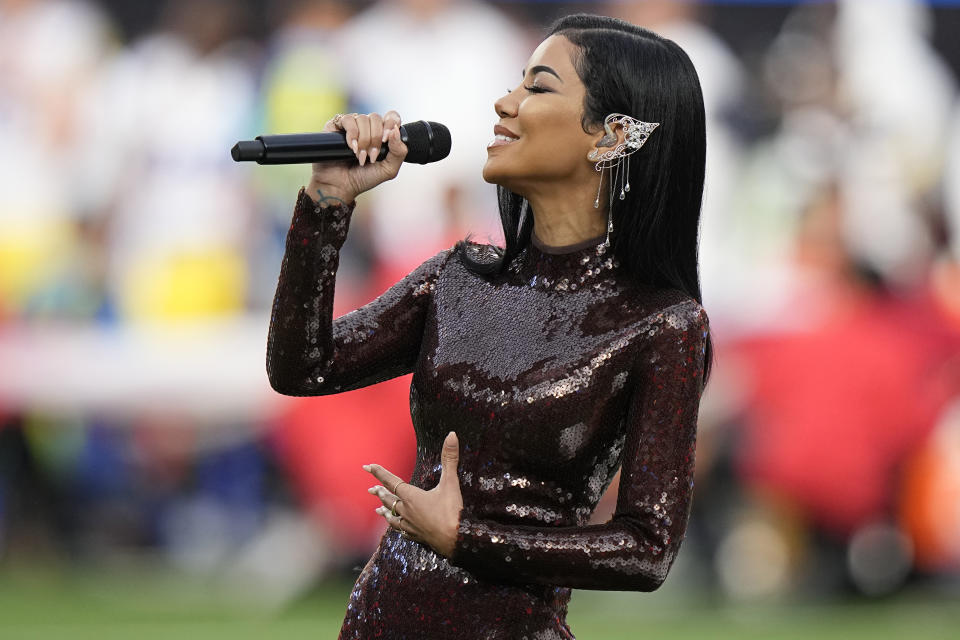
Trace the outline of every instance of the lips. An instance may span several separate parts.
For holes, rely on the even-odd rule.
[[[519,137],[507,128],[497,124],[494,128],[494,138],[487,146],[487,148],[507,145],[516,141]]]

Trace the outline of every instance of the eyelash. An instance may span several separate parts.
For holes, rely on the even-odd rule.
[[[541,87],[535,86],[524,86],[523,88],[527,90],[528,92],[533,93],[544,93],[549,92],[549,90]],[[508,87],[507,92],[509,94],[514,90]]]

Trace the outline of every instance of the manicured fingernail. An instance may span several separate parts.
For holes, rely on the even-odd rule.
[[[365,149],[360,151],[359,162],[359,163],[362,167],[365,163],[366,158],[367,154],[367,152]]]
[[[382,137],[381,142],[386,142],[388,139],[390,135],[392,130],[390,129],[384,129]]]
[[[371,147],[369,156],[371,162],[376,162],[378,157],[378,153],[379,151],[377,147]]]
[[[355,153],[359,153],[358,148],[358,143],[356,139],[355,139],[351,141],[351,145]]]

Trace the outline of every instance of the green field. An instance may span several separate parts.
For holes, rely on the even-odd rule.
[[[128,570],[92,571],[0,567],[0,640],[31,640],[191,639],[230,640],[277,638],[287,640],[336,638],[352,582],[340,580],[326,582],[295,603],[271,612],[224,596],[222,589],[161,571]],[[652,593],[574,591],[568,621],[579,640],[612,640],[641,638],[700,639],[831,639],[883,638],[960,639],[960,602],[943,595],[909,593],[890,599],[833,605],[791,604],[748,606],[714,605],[665,589]]]

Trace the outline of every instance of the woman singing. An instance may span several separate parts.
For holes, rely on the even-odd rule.
[[[389,526],[352,591],[339,638],[520,639],[574,638],[565,619],[572,588],[651,591],[663,583],[684,537],[691,501],[698,406],[713,352],[697,275],[697,237],[705,162],[704,108],[698,79],[688,56],[674,43],[626,21],[578,14],[559,20],[529,59],[521,83],[494,103],[497,120],[482,177],[498,187],[505,248],[462,241],[436,254],[371,303],[333,320],[334,277],[357,195],[397,175],[407,150],[399,137],[399,114],[339,115],[326,124],[326,131],[344,131],[360,162],[315,164],[309,186],[298,195],[275,297],[267,348],[267,368],[272,388],[285,395],[326,395],[354,389],[412,372],[411,415],[417,438],[417,464],[409,481],[376,464],[364,465],[377,482],[371,489]],[[606,524],[585,524],[619,467],[621,472],[616,512]],[[374,162],[383,143],[390,154]]]

